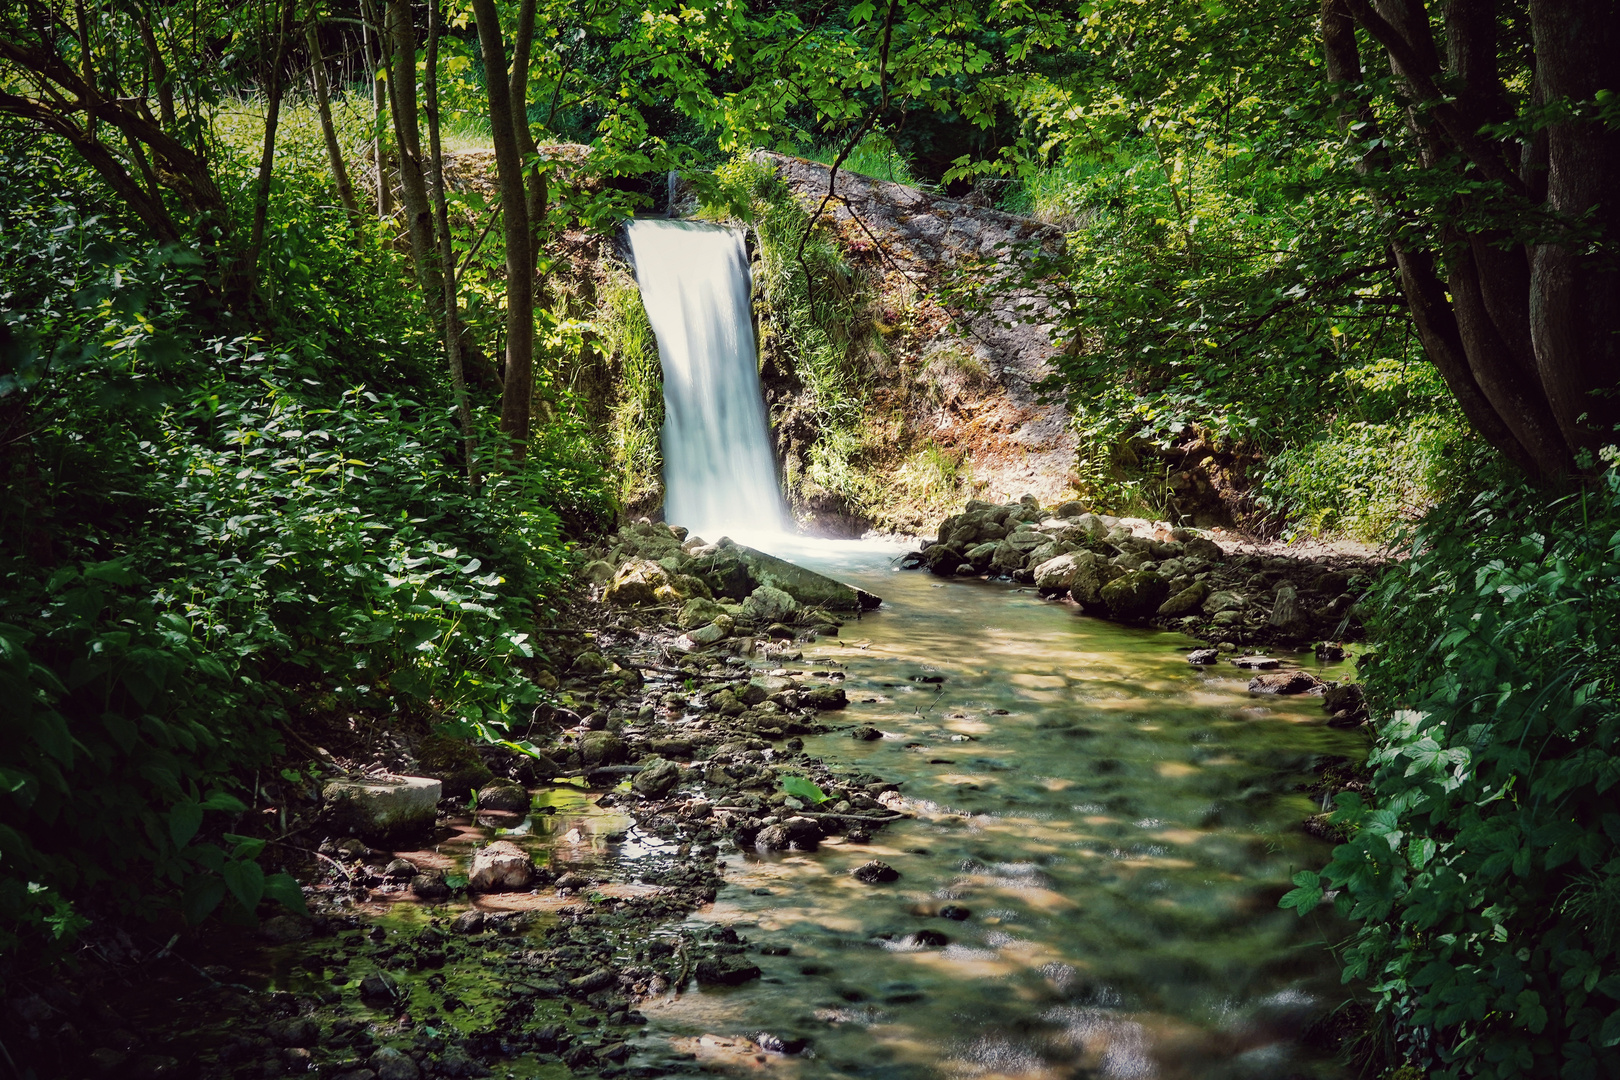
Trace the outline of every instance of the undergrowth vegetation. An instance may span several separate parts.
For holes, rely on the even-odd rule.
[[[108,213],[101,188],[66,156],[30,148],[8,127],[1,176],[0,464],[9,498],[0,503],[0,680],[12,736],[0,743],[0,950],[70,939],[89,910],[154,911],[175,906],[192,922],[218,911],[249,921],[262,898],[302,904],[292,879],[260,869],[265,840],[250,838],[257,794],[250,778],[287,752],[308,753],[300,734],[360,713],[413,728],[499,741],[511,738],[538,695],[529,667],[542,660],[532,629],[565,579],[569,531],[605,524],[615,509],[594,437],[565,410],[534,437],[524,463],[495,461],[476,490],[469,487],[447,388],[393,252],[356,244],[341,215],[295,169],[280,178],[265,253],[272,311],[259,330],[210,305],[194,249],[153,246]]]
[[[1322,872],[1302,871],[1284,904],[1308,913],[1333,889],[1338,909],[1361,924],[1343,952],[1346,979],[1361,980],[1377,999],[1386,1024],[1383,1060],[1443,1077],[1603,1077],[1620,1072],[1620,823],[1613,799],[1620,781],[1620,632],[1620,479],[1611,449],[1609,468],[1593,486],[1557,498],[1517,484],[1446,502],[1405,538],[1409,558],[1391,568],[1373,597],[1379,650],[1366,686],[1385,718],[1370,764],[1375,772],[1368,794],[1340,793],[1332,820],[1350,836]]]

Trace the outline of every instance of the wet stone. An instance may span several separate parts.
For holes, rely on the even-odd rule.
[[[1199,665],[1212,665],[1217,663],[1219,659],[1219,651],[1214,648],[1204,648],[1190,651],[1186,658],[1190,664]]]
[[[734,955],[724,955],[699,961],[695,968],[695,973],[700,985],[736,986],[760,977],[762,973],[760,968],[748,961],[745,957]]]
[[[1265,670],[1279,668],[1282,662],[1275,658],[1265,656],[1247,655],[1232,659],[1231,663],[1240,669],[1255,670]]]
[[[524,813],[530,808],[531,798],[527,789],[517,783],[496,779],[485,785],[477,794],[477,806],[482,811]]]
[[[889,883],[898,880],[901,874],[886,863],[879,860],[872,860],[852,870],[851,875],[857,880],[867,884]]]
[[[1271,672],[1260,675],[1251,680],[1248,686],[1249,692],[1288,695],[1319,692],[1327,686],[1322,680],[1308,672],[1302,671]]]
[[[940,917],[954,921],[964,921],[971,917],[970,909],[957,905],[946,905],[939,910]]]
[[[855,739],[861,741],[875,741],[882,738],[882,732],[875,727],[867,726],[863,726],[854,729],[850,732],[850,736]]]

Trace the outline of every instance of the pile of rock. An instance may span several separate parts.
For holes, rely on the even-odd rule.
[[[1046,510],[1030,495],[1020,501],[1001,505],[976,500],[941,523],[937,539],[906,558],[907,567],[924,568],[939,576],[1001,577],[1033,585],[1045,595],[1069,599],[1090,614],[1130,623],[1149,622],[1219,642],[1301,644],[1324,638],[1352,638],[1361,632],[1354,608],[1375,567],[1342,555],[1323,561],[1283,555],[1237,553],[1198,531],[1092,513],[1076,501]]]

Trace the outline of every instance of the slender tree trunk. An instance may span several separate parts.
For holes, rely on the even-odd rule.
[[[509,80],[515,134],[519,151],[529,166],[526,176],[526,200],[531,232],[531,254],[533,261],[533,271],[537,276],[547,213],[548,186],[546,173],[534,159],[538,149],[531,131],[528,115],[528,96],[530,63],[535,25],[536,0],[521,0],[514,42],[514,54]]]
[[[392,56],[388,83],[399,162],[400,186],[413,262],[424,299],[435,314],[442,304],[443,282],[434,235],[431,205],[427,193],[421,146],[416,90],[416,47],[409,0],[388,0],[387,8]]]
[[[501,430],[512,440],[514,453],[521,458],[525,453],[530,430],[534,333],[534,290],[532,242],[521,155],[515,131],[509,82],[499,76],[506,67],[504,45],[494,0],[473,0],[473,11],[486,72],[492,136],[501,197],[507,273],[506,356],[501,409]]]
[[[329,89],[326,77],[325,63],[320,46],[319,33],[314,10],[306,29],[306,41],[312,66],[314,94],[319,118],[339,198],[346,210],[358,240],[363,239],[363,217],[346,166],[331,114]]]
[[[385,221],[393,216],[392,188],[387,174],[381,120],[386,106],[384,72],[386,65],[386,51],[380,29],[381,24],[370,0],[362,0],[361,13],[362,49],[370,74],[373,109],[373,180],[379,219]],[[374,56],[371,45],[373,26],[378,28],[378,46]]]
[[[282,0],[277,25],[277,36],[267,88],[268,103],[265,131],[256,187],[248,253],[246,264],[250,270],[256,270],[267,222],[269,195],[273,175],[274,153],[284,86],[282,75],[288,42],[292,31],[295,0]]]
[[[425,75],[426,111],[431,161],[432,192],[439,254],[443,269],[443,311],[442,324],[446,354],[459,421],[463,432],[465,460],[470,485],[476,486],[478,480],[475,433],[463,366],[456,266],[454,261],[445,186],[440,121],[437,66],[441,19],[438,0],[429,0],[429,31]]]

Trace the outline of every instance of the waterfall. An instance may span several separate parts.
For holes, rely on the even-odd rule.
[[[662,436],[666,519],[712,541],[722,536],[768,535],[786,531],[788,518],[778,483],[758,377],[756,348],[751,319],[749,266],[741,234],[725,227],[684,221],[647,219],[630,222],[628,236],[640,293],[658,344],[664,382],[665,420]]]

